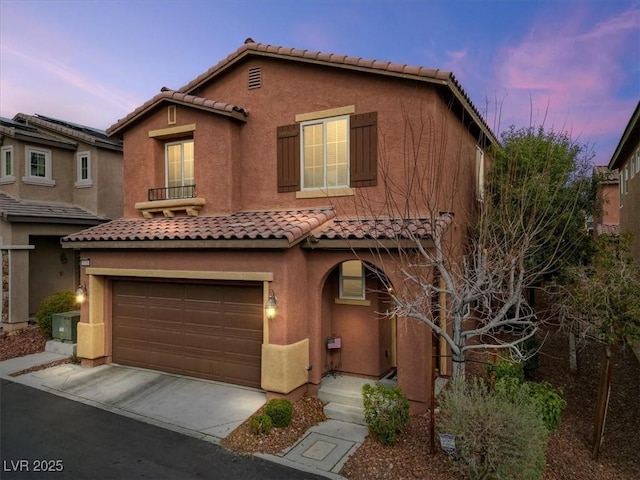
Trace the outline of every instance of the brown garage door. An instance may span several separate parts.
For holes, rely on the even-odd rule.
[[[113,280],[113,362],[259,388],[260,384],[262,331],[262,287],[256,286],[225,284],[205,284],[151,281]]]

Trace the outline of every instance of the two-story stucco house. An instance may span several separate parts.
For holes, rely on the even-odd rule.
[[[635,260],[640,263],[640,102],[638,102],[609,163],[609,170],[617,169],[619,173],[619,211],[620,233],[632,233],[634,237],[632,248],[632,253]]]
[[[78,260],[72,251],[62,249],[60,239],[69,234],[122,216],[122,144],[120,140],[108,137],[104,131],[38,115],[19,114],[12,119],[0,119],[0,251],[2,258],[2,299],[0,306],[2,328],[6,331],[24,328],[44,298],[59,291],[75,291],[79,282]]]
[[[261,44],[248,40],[240,48],[177,91],[167,88],[106,130],[124,142],[124,217],[66,237],[63,246],[82,250],[82,281],[89,291],[78,328],[78,353],[85,366],[111,362],[183,374],[264,389],[268,395],[296,396],[317,391],[327,371],[375,379],[397,371],[397,382],[411,400],[414,410],[424,410],[429,399],[433,352],[437,345],[425,324],[389,315],[388,283],[400,289],[403,279],[393,267],[401,228],[415,228],[427,249],[433,233],[446,230],[452,251],[461,251],[469,218],[481,200],[483,149],[497,141],[450,72]],[[384,215],[386,203],[402,200],[403,192],[388,188],[401,181],[423,181],[425,191],[435,187],[448,193],[435,204],[410,203],[413,216],[408,223]],[[410,159],[419,141],[426,142],[429,154]],[[414,162],[420,178],[407,178],[409,163]],[[373,247],[385,244],[382,254]]]

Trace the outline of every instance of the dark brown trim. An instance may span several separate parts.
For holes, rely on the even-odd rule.
[[[278,193],[290,192],[294,192],[300,189],[300,124],[295,124],[277,127],[277,175]]]
[[[371,112],[367,113],[351,115],[350,120],[350,187],[358,187],[375,186],[377,183],[377,112]]]

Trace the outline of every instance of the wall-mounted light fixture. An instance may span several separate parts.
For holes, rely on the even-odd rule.
[[[268,299],[265,304],[265,312],[267,319],[271,320],[271,319],[275,318],[276,312],[277,302],[277,298],[272,290],[270,290]]]
[[[76,302],[80,304],[84,303],[86,299],[87,295],[87,291],[85,286],[83,284],[79,285],[76,291]]]

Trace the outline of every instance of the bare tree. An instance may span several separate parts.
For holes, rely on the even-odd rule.
[[[475,350],[492,350],[509,351],[522,360],[528,355],[522,343],[537,333],[541,323],[525,297],[526,290],[557,269],[559,262],[572,247],[567,237],[579,217],[584,226],[584,212],[581,207],[582,186],[574,182],[585,159],[579,157],[582,151],[572,143],[561,143],[556,135],[534,130],[523,136],[521,153],[530,148],[537,161],[522,162],[523,157],[499,158],[500,176],[494,175],[500,150],[493,150],[493,160],[487,162],[487,185],[483,184],[483,164],[480,151],[469,141],[470,132],[449,129],[445,118],[437,118],[421,109],[409,111],[402,110],[405,129],[401,155],[398,154],[398,139],[381,137],[379,182],[384,190],[384,196],[363,193],[358,196],[358,217],[369,226],[368,236],[378,242],[372,250],[385,270],[403,279],[393,286],[386,275],[379,274],[393,300],[391,313],[426,323],[450,349],[453,362],[453,375],[464,375],[468,353]],[[557,166],[559,152],[570,160],[562,167]],[[479,189],[475,191],[469,183],[479,183]],[[558,214],[558,200],[562,203],[562,215]]]

